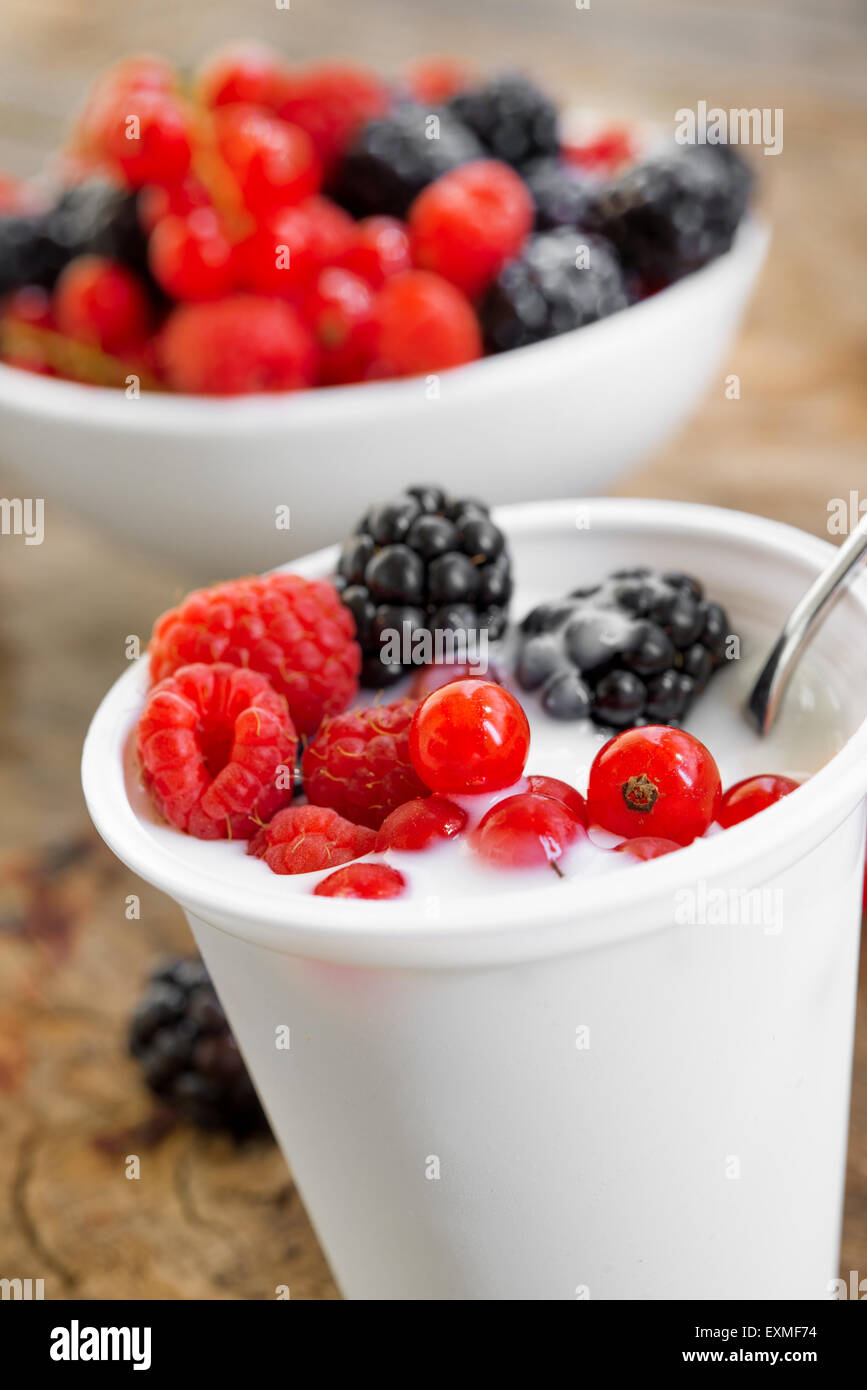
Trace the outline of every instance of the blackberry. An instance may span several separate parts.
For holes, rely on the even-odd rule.
[[[343,546],[338,566],[337,584],[343,601],[356,619],[357,637],[363,652],[362,684],[378,688],[402,677],[410,665],[437,658],[434,636],[437,632],[463,633],[485,631],[493,641],[504,633],[512,590],[511,564],[504,537],[482,502],[469,498],[450,499],[439,487],[413,486],[394,500],[371,507]],[[409,640],[412,661],[390,660],[382,645],[390,632]]]
[[[151,973],[147,987],[130,1021],[129,1050],[142,1066],[148,1087],[189,1122],[207,1129],[225,1129],[240,1137],[267,1126],[263,1111],[203,962],[197,958],[169,957]]]
[[[565,165],[555,159],[547,158],[535,161],[522,171],[535,205],[535,226],[537,231],[545,231],[564,226],[577,228],[585,223],[592,210],[600,186],[598,181],[576,168]]]
[[[724,659],[728,628],[728,615],[719,604],[707,600],[698,581],[691,576],[673,572],[662,574],[643,567],[615,572],[598,586],[577,590],[563,600],[537,606],[522,620],[517,675],[524,690],[540,690],[543,707],[555,718],[570,719],[588,716],[597,724],[617,730],[645,723],[679,723]]]
[[[372,121],[364,126],[339,167],[332,194],[352,215],[360,218],[372,214],[386,214],[403,218],[417,194],[437,177],[468,161],[484,157],[485,151],[471,132],[446,110],[432,111],[408,102],[387,116]],[[432,117],[439,123],[434,128]]]
[[[748,204],[752,185],[752,171],[737,151],[726,145],[689,145],[659,154],[628,170],[601,189],[594,205],[591,225],[615,245],[625,265],[653,286],[679,279],[727,251]]]
[[[525,346],[599,320],[626,307],[630,299],[620,264],[609,242],[576,229],[561,228],[532,237],[520,257],[506,265],[482,302],[480,317],[487,352],[494,353]],[[579,247],[587,247],[586,264],[578,266]]]
[[[120,261],[147,279],[147,241],[138,219],[137,196],[103,180],[92,180],[63,191],[53,207],[41,213],[17,215],[0,218],[0,295],[27,284],[33,284],[51,288],[67,263],[80,254],[99,254]]]
[[[476,135],[490,155],[520,169],[531,160],[556,154],[559,147],[559,123],[556,107],[545,93],[519,73],[507,73],[495,77],[480,86],[460,91],[450,102],[449,109]]]

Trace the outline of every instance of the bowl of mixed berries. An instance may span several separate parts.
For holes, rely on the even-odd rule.
[[[99,77],[50,169],[28,183],[4,182],[0,207],[0,402],[7,463],[27,470],[30,487],[69,502],[132,539],[182,555],[195,566],[270,564],[282,558],[274,508],[288,507],[297,550],[310,548],[349,522],[363,500],[364,458],[387,490],[400,487],[406,463],[506,501],[525,495],[525,461],[532,451],[537,494],[592,489],[651,449],[681,421],[709,381],[735,330],[764,254],[767,233],[748,215],[752,175],[737,150],[724,145],[678,145],[658,130],[561,112],[549,93],[521,73],[478,74],[459,62],[424,62],[391,78],[345,63],[295,68],[267,49],[241,44],[206,61],[190,80],[159,58],[129,58]]]

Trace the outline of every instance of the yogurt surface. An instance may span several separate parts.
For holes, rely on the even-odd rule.
[[[741,656],[723,665],[695,704],[683,726],[709,748],[719,767],[724,789],[747,776],[772,773],[803,779],[818,771],[846,742],[845,719],[829,670],[805,656],[789,687],[784,710],[771,735],[762,738],[749,727],[741,713],[748,692],[775,637],[772,628],[732,616],[732,624],[741,637]],[[126,749],[126,787],[134,813],[161,850],[189,868],[250,891],[266,887],[290,894],[308,895],[331,870],[295,875],[275,875],[263,861],[246,854],[247,841],[203,841],[184,834],[161,821],[139,779],[131,736]],[[556,874],[552,867],[507,870],[491,868],[470,850],[465,835],[422,853],[389,852],[370,857],[398,868],[407,880],[406,898],[418,898],[429,915],[435,915],[439,901],[548,887]],[[611,734],[586,721],[562,722],[545,715],[536,694],[521,690],[514,678],[512,654],[508,643],[490,644],[491,665],[525,709],[531,726],[531,745],[525,773],[557,777],[585,793],[592,759]],[[609,851],[618,838],[591,828],[589,840],[580,840],[557,863],[565,881],[606,872],[640,873],[642,865]],[[521,781],[513,787],[493,794],[453,798],[467,809],[472,827],[493,803],[526,788]],[[512,614],[519,617],[551,594],[519,589],[513,602]],[[381,697],[390,701],[408,692],[409,677]],[[371,692],[361,692],[360,702],[370,703],[377,697]],[[707,834],[724,833],[716,826]]]

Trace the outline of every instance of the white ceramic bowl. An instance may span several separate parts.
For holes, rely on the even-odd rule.
[[[414,482],[434,479],[464,495],[478,494],[495,503],[594,492],[654,451],[689,415],[725,357],[767,250],[767,228],[747,220],[729,253],[661,293],[612,317],[558,338],[441,374],[438,396],[427,378],[231,400],[152,394],[129,400],[124,393],[47,379],[0,365],[0,451],[24,496],[45,497],[48,522],[52,504],[68,505],[106,529],[125,546],[138,546],[186,564],[192,579],[206,580],[270,567],[346,533],[373,497],[387,497]],[[290,507],[291,530],[276,529],[276,508]]]
[[[435,915],[417,900],[369,904],[291,895],[273,875],[256,884],[221,881],[213,858],[207,872],[135,816],[128,800],[123,756],[148,680],[143,662],[120,678],[96,713],[83,751],[83,788],[96,827],[125,864],[182,904],[338,1280],[349,1297],[395,1299],[822,1298],[837,1270],[863,871],[867,743],[867,587],[863,581],[841,600],[814,641],[848,743],[798,791],[752,820],[671,856],[610,874],[470,899],[446,898]],[[684,504],[599,499],[504,508],[497,518],[508,530],[519,582],[555,593],[636,560],[700,573],[732,612],[777,623],[833,552],[828,543],[758,517]],[[780,894],[779,928],[770,933],[752,921],[682,920],[676,906],[684,888],[694,895]],[[335,561],[332,549],[295,567],[325,575]],[[277,1047],[277,1030],[289,1026],[291,1048]]]

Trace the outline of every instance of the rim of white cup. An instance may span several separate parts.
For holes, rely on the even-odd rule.
[[[123,752],[141,702],[144,658],[116,681],[96,712],[85,741],[82,765],[83,792],[94,824],[115,854],[142,878],[166,892],[189,911],[239,937],[274,950],[318,958],[379,965],[455,965],[534,958],[607,944],[671,924],[677,889],[703,880],[710,889],[721,882],[745,891],[773,877],[815,847],[853,811],[867,791],[867,718],[861,723],[841,750],[799,789],[753,819],[656,861],[603,875],[553,881],[550,887],[514,891],[505,879],[502,893],[462,900],[442,899],[441,915],[429,919],[419,899],[369,902],[280,893],[281,876],[264,876],[261,890],[220,881],[181,862],[155,840],[131,808],[125,785]],[[744,547],[819,571],[833,552],[832,544],[778,522],[745,513],[684,502],[606,498],[520,504],[499,509],[496,518],[514,535],[574,527],[576,515],[595,530],[647,531],[740,541]],[[286,567],[312,576],[332,570],[337,550],[334,546]],[[844,601],[861,609],[867,636],[867,583],[860,581]]]
[[[366,421],[419,408],[419,377],[280,393],[262,393],[226,398],[145,391],[132,404],[121,390],[50,378],[0,363],[0,408],[14,413],[75,423],[83,419],[90,428],[128,429],[131,433],[188,435],[196,439],[213,434],[243,434],[278,427],[309,428],[336,411],[353,428]],[[641,322],[646,330],[690,296],[711,293],[731,277],[753,276],[763,260],[771,236],[767,223],[751,215],[744,219],[728,252],[648,298],[609,317],[536,344],[486,358],[448,371],[450,401],[456,405],[475,396],[498,395],[525,383],[531,362],[536,373],[546,374],[566,359],[570,371],[580,372],[581,364],[599,353],[616,352],[626,322],[635,330]]]

